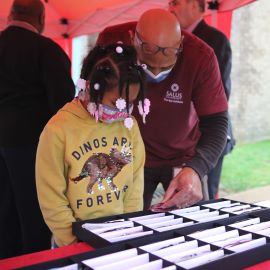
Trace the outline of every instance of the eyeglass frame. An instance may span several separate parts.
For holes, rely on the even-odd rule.
[[[175,51],[175,53],[172,53],[177,57],[183,50],[183,43],[184,37],[182,34],[181,40],[181,44],[180,42],[179,48],[169,47],[161,47],[153,43],[143,41],[142,38],[142,37],[138,31],[136,29],[135,31],[135,36],[139,42],[138,42],[142,51],[146,54],[152,55],[156,55],[157,53],[161,51],[164,56],[169,56],[170,54],[169,55],[165,53],[165,50],[168,49],[174,49]],[[143,47],[146,44],[150,44],[154,45],[157,49],[157,51],[153,53],[146,53]]]

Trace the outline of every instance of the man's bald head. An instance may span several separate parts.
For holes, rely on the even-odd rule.
[[[151,9],[142,14],[137,24],[136,31],[134,39],[134,44],[136,48],[138,53],[138,57],[140,62],[146,64],[149,70],[156,75],[163,71],[171,69],[173,67],[177,60],[178,51],[182,40],[181,37],[181,32],[180,25],[177,19],[174,15],[167,11],[162,9]],[[170,53],[166,53],[165,50],[170,51]],[[153,49],[153,53],[149,52]],[[143,49],[147,47],[149,49]]]
[[[10,11],[9,20],[15,20],[24,21],[31,24],[32,25],[41,33],[42,32],[44,28],[44,24],[45,10],[43,3],[39,0],[14,0]]]
[[[181,32],[180,25],[177,19],[169,12],[165,10],[161,9],[151,9],[142,14],[138,22],[137,27],[137,31],[149,42],[151,42],[161,47],[174,47],[178,44],[181,39]]]

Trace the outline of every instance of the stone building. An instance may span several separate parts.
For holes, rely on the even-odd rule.
[[[260,0],[250,5],[241,8],[233,13],[231,40],[233,55],[232,82],[232,91],[230,99],[230,110],[234,127],[234,131],[237,141],[243,143],[252,142],[266,139],[270,139],[270,15],[270,0]]]

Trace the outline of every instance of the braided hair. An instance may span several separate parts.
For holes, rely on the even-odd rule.
[[[95,103],[98,107],[102,102],[104,94],[118,86],[120,98],[124,92],[126,99],[126,104],[129,104],[129,86],[132,84],[139,84],[140,86],[138,97],[139,101],[143,102],[144,98],[145,80],[145,74],[143,68],[139,65],[137,65],[137,54],[135,49],[133,46],[120,44],[112,44],[104,47],[99,45],[93,48],[86,57],[83,62],[80,78],[81,78],[89,82],[87,89],[90,95],[90,101]],[[127,106],[127,111],[129,114],[129,106]]]

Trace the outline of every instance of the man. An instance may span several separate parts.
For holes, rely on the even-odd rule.
[[[232,54],[229,40],[226,37],[222,32],[206,24],[203,18],[205,10],[205,0],[174,0],[169,2],[169,11],[173,13],[177,17],[182,29],[192,33],[204,41],[211,47],[212,47],[217,57],[218,62],[221,74],[221,76],[227,100],[229,100],[231,89],[231,81],[230,79]],[[227,143],[223,152],[214,168],[208,173],[208,180],[209,198],[214,199],[216,198],[220,181],[221,172],[223,160],[225,155],[231,152],[235,144],[235,142],[232,131],[232,126],[229,118],[228,134],[227,137]]]
[[[181,33],[180,25],[174,15],[167,11],[160,9],[155,9],[144,12],[138,22],[133,22],[107,28],[99,36],[97,43],[104,44],[120,41],[134,44],[138,52],[138,62],[145,65],[145,70],[147,78],[146,96],[151,102],[151,111],[147,118],[147,122],[144,126],[139,116],[137,118],[146,148],[145,181],[144,201],[145,209],[149,208],[153,194],[159,182],[162,182],[166,192],[160,207],[164,209],[175,206],[180,207],[186,207],[202,199],[202,188],[201,181],[216,162],[224,147],[227,129],[227,103],[223,88],[217,61],[212,49],[197,38],[187,33]],[[135,107],[135,116],[139,115]]]
[[[48,120],[60,108],[74,97],[75,92],[74,85],[70,76],[70,61],[62,49],[51,40],[40,35],[44,28],[44,6],[40,0],[15,0],[12,6],[7,27],[0,35],[0,121],[1,125],[0,140],[0,214],[1,218],[0,227],[0,259],[50,248],[51,235],[43,220],[38,204],[35,183],[35,161],[36,149],[40,133]]]

